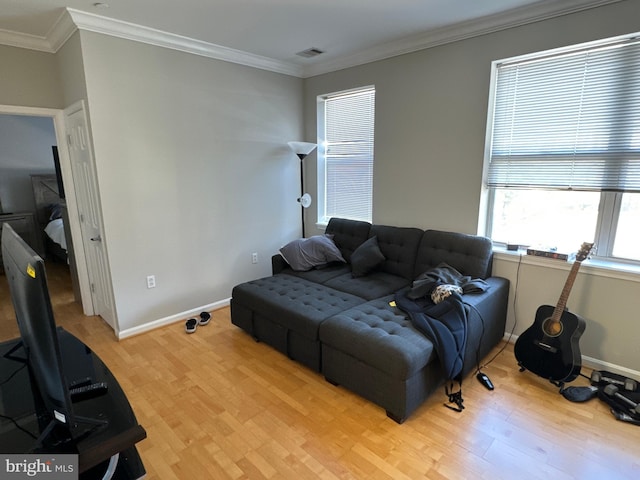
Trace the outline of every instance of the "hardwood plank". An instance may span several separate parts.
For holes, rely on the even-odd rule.
[[[520,374],[510,344],[485,370],[497,388],[489,393],[471,376],[462,384],[466,410],[460,414],[444,408],[445,395],[440,389],[401,426],[387,418],[383,410],[343,388],[332,386],[320,375],[294,362],[231,325],[228,308],[214,311],[211,323],[191,335],[185,334],[182,322],[118,342],[107,324],[97,317],[84,317],[80,306],[74,303],[66,268],[48,264],[48,275],[57,323],[81,338],[100,356],[118,378],[149,437],[138,445],[150,479],[330,479],[513,479],[634,479],[640,477],[640,427],[616,421],[605,404],[596,399],[582,404],[567,402],[553,385],[527,372]],[[0,276],[0,339],[4,340],[18,336],[4,276]],[[579,378],[574,385],[588,385],[587,379]]]

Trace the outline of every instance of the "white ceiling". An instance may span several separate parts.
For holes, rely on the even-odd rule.
[[[308,76],[375,60],[495,30],[613,2],[618,0],[103,0],[109,7],[96,6],[96,0],[0,0],[0,43],[30,48],[55,51],[51,39],[67,7],[93,25],[98,15],[109,24],[130,28],[133,24],[172,34],[201,42],[214,46],[249,54],[281,66],[274,70],[289,71],[300,76]],[[325,51],[322,55],[312,58],[299,57],[295,53],[312,47]],[[75,24],[83,28],[72,14]],[[110,30],[103,26],[101,32]]]

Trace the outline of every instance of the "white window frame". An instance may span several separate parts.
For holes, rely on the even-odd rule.
[[[495,188],[487,186],[488,173],[491,156],[494,111],[496,100],[497,72],[499,65],[507,61],[520,60],[531,60],[551,54],[560,54],[575,51],[596,48],[611,44],[637,39],[640,34],[636,33],[604,40],[527,55],[511,59],[494,61],[492,64],[490,86],[488,116],[485,148],[481,203],[479,225],[479,233],[491,237]],[[640,261],[614,257],[612,253],[615,239],[623,192],[601,191],[599,210],[594,241],[597,247],[595,259],[607,264],[625,264],[640,267]],[[493,240],[497,247],[505,247],[503,242]]]
[[[367,92],[373,93],[374,110],[375,108],[375,86],[371,85],[362,87],[320,95],[317,99],[317,145],[318,143],[317,155],[317,226],[326,226],[332,215],[328,212],[327,203],[330,199],[327,196],[327,153],[326,104],[327,100]],[[340,214],[341,217],[349,218],[357,220],[372,222],[373,184],[373,164],[374,160],[373,145],[374,144],[373,133],[374,126],[372,123],[371,128],[371,159],[368,167],[371,177],[371,184],[369,194],[369,216],[358,216],[346,214]]]

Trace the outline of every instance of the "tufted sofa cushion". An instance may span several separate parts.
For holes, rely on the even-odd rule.
[[[491,275],[492,261],[492,243],[489,238],[459,233],[434,230],[426,230],[420,243],[414,273],[415,277],[428,270],[437,266],[443,262],[451,266],[464,275],[485,279]]]
[[[349,262],[352,254],[361,244],[369,238],[371,224],[363,221],[358,221],[334,217],[329,220],[326,228],[325,233],[333,235],[333,241],[340,250],[346,261]]]
[[[366,300],[370,300],[391,294],[410,284],[410,282],[402,277],[379,271],[375,271],[364,276],[354,278],[350,272],[337,276],[326,281],[325,285],[334,289],[355,295]]]
[[[329,318],[320,325],[319,336],[321,343],[346,353],[357,360],[389,374],[394,378],[406,379],[411,377],[429,363],[434,355],[433,344],[423,335],[415,329],[405,315],[395,307],[388,305],[394,296],[389,296],[356,306]]]
[[[373,225],[370,230],[369,236],[376,236],[378,241],[378,245],[385,258],[384,262],[377,267],[377,270],[404,278],[408,280],[412,280],[414,275],[414,268],[419,245],[425,231],[415,228],[378,225]]]
[[[232,293],[234,303],[247,306],[266,317],[279,320],[283,326],[311,339],[318,339],[318,326],[323,320],[344,310],[366,301],[351,294],[338,291],[293,275],[279,274],[245,283],[235,286]]]

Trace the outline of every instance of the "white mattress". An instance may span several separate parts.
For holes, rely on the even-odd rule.
[[[45,232],[51,239],[62,247],[66,252],[67,248],[66,241],[64,230],[63,219],[56,219],[49,222],[45,228]]]

